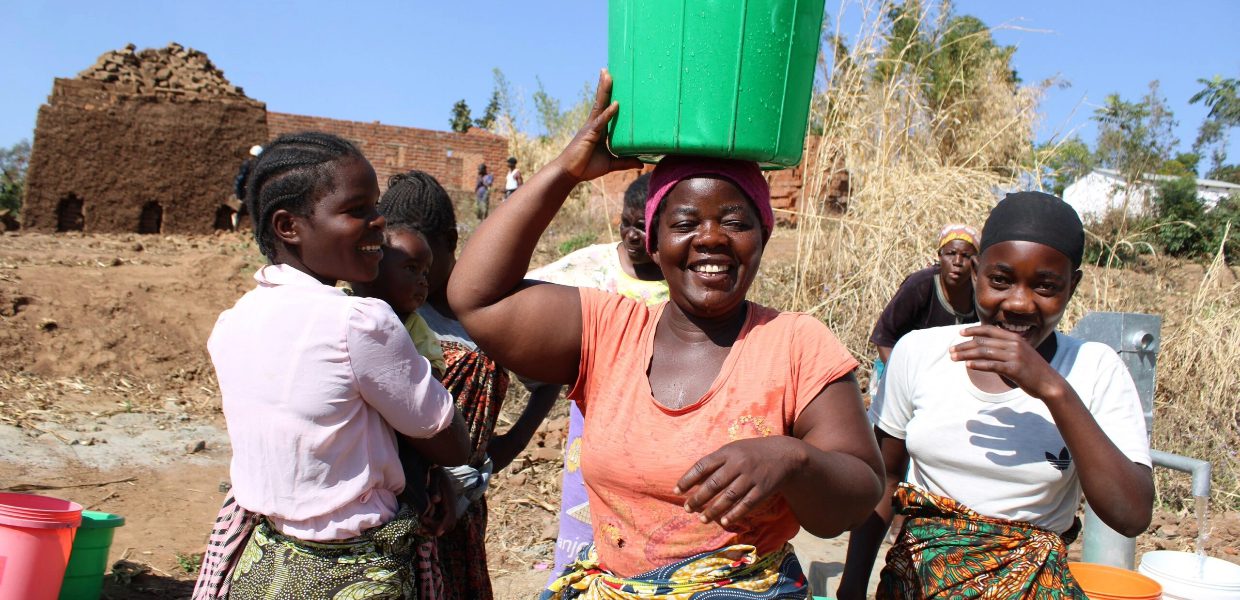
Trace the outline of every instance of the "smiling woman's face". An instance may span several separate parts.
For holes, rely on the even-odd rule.
[[[376,208],[379,192],[375,171],[365,159],[345,158],[334,165],[332,188],[313,205],[311,213],[307,217],[294,216],[303,226],[298,244],[301,261],[315,277],[332,286],[337,281],[370,281],[377,277],[382,253],[383,233],[385,221]]]
[[[654,257],[668,283],[670,299],[685,313],[701,317],[719,317],[741,308],[748,290],[758,270],[766,240],[758,214],[752,203],[738,187],[724,179],[701,177],[681,181],[666,196],[659,214]]]
[[[995,244],[976,257],[973,278],[977,310],[981,322],[1020,334],[1035,348],[1051,336],[1061,319],[1080,278],[1080,274],[1066,255],[1044,244],[1026,241],[1010,241]]]

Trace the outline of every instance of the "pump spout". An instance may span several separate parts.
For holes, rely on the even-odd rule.
[[[1211,488],[1211,478],[1212,464],[1206,461],[1157,450],[1151,450],[1151,458],[1155,466],[1167,468],[1191,474],[1192,482],[1192,495],[1198,497],[1209,497]]]

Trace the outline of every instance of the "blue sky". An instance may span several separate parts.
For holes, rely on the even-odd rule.
[[[463,97],[479,112],[492,90],[492,69],[498,66],[525,96],[530,127],[535,124],[529,96],[540,78],[549,93],[569,103],[606,62],[606,2],[599,0],[453,1],[355,2],[345,9],[343,2],[127,1],[102,2],[10,0],[0,5],[0,147],[32,136],[38,106],[46,100],[54,77],[70,77],[93,64],[99,54],[132,42],[140,47],[161,47],[171,40],[206,52],[230,80],[276,111],[446,130],[451,104]],[[1088,118],[1108,93],[1117,92],[1130,101],[1141,98],[1150,80],[1157,79],[1179,123],[1175,132],[1187,151],[1206,110],[1187,101],[1200,87],[1195,80],[1213,76],[1240,77],[1240,2],[1225,0],[1183,2],[1046,0],[1034,2],[959,0],[956,12],[975,15],[995,27],[998,42],[1016,46],[1015,67],[1027,83],[1058,76],[1069,87],[1050,89],[1043,103],[1039,141],[1074,130],[1091,143],[1096,132]],[[1240,132],[1234,133],[1230,148],[1230,162],[1240,161]],[[828,0],[827,13],[836,19],[840,4]]]

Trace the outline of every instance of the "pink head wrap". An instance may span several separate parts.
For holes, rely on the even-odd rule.
[[[733,183],[746,195],[756,208],[764,230],[768,233],[773,229],[774,219],[768,184],[756,162],[725,159],[670,155],[665,157],[658,163],[651,176],[648,196],[645,208],[646,240],[647,251],[652,253],[652,224],[660,203],[680,181],[701,176],[712,176],[721,177]]]

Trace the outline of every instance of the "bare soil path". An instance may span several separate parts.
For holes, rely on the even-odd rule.
[[[262,262],[249,239],[240,233],[215,236],[53,235],[23,233],[0,236],[0,488],[69,498],[91,508],[124,515],[127,524],[117,531],[110,560],[114,565],[103,596],[110,599],[187,598],[199,559],[223,495],[230,451],[205,343],[217,315],[252,286],[251,272]],[[490,495],[489,561],[498,598],[531,598],[546,581],[552,554],[566,408],[561,404],[528,449],[507,472],[498,475]],[[845,539],[819,540],[803,535],[793,541],[815,589],[833,591],[842,567]],[[1191,549],[1197,532],[1193,515],[1159,512],[1151,531],[1140,539],[1140,548]],[[1240,562],[1240,513],[1214,514],[1209,554]],[[788,261],[795,253],[795,243],[778,234],[768,262]],[[514,421],[524,398],[514,392],[501,423]]]

